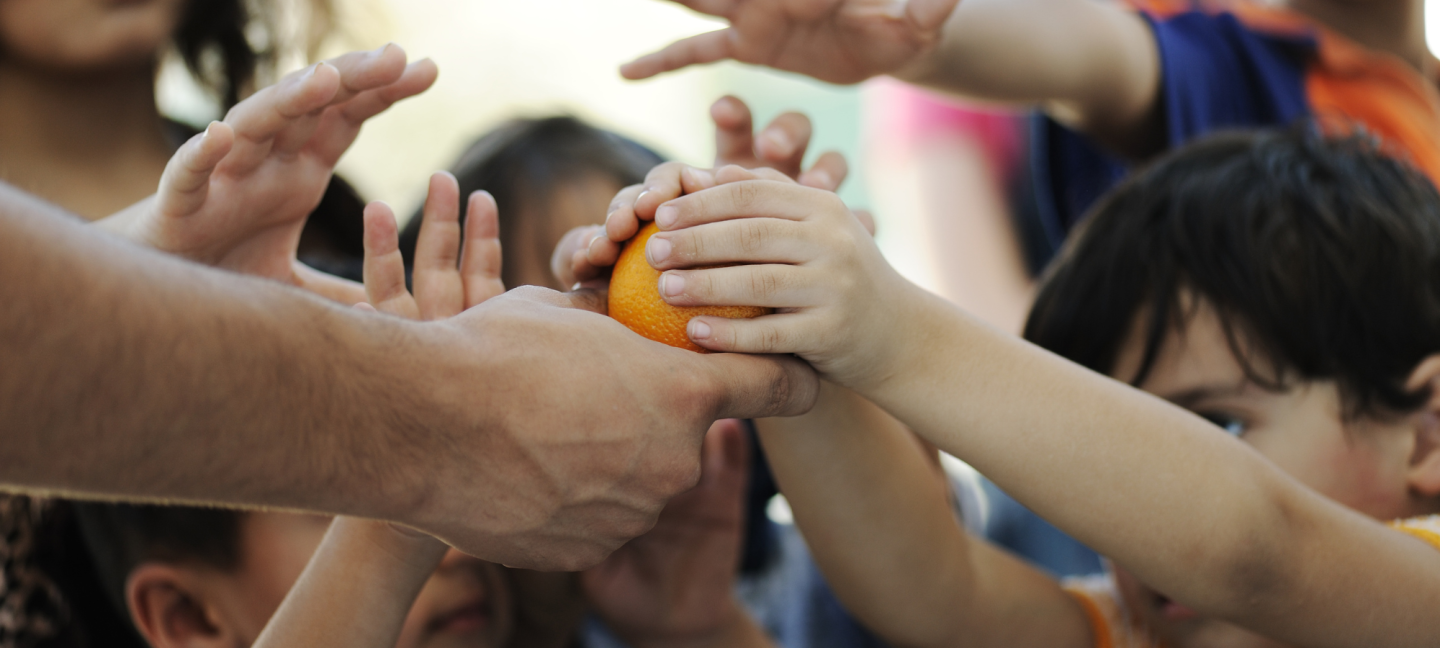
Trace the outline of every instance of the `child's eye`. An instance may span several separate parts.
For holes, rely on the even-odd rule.
[[[1243,435],[1246,428],[1244,422],[1232,416],[1215,413],[1200,413],[1201,417],[1221,428],[1228,434],[1235,437],[1239,437]]]

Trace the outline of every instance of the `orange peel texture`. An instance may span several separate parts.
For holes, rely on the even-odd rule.
[[[690,318],[703,315],[737,319],[748,319],[771,313],[773,309],[748,306],[675,307],[665,302],[658,291],[658,281],[661,273],[650,265],[644,253],[648,239],[660,229],[652,222],[643,227],[636,236],[626,243],[613,269],[608,291],[608,312],[611,317],[646,338],[672,346],[702,353],[710,352],[694,343],[687,337],[686,328]]]

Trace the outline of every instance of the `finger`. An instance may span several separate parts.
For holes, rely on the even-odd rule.
[[[589,242],[596,236],[603,236],[604,228],[600,226],[591,225],[573,228],[562,237],[552,253],[551,264],[552,273],[562,286],[571,286],[577,282],[577,259],[583,262],[585,249]]]
[[[418,308],[406,288],[403,263],[398,246],[398,231],[393,210],[383,202],[375,201],[366,206],[364,213],[364,239],[365,255],[363,267],[363,275],[367,298],[378,310],[410,319],[419,319]]]
[[[204,132],[192,138],[183,145],[167,164],[157,191],[160,214],[170,217],[183,217],[194,213],[203,205],[208,195],[209,181],[216,167],[232,149],[234,142],[233,129],[221,122],[212,122]]]
[[[630,205],[636,218],[647,221],[653,219],[655,208],[667,201],[682,195],[683,190],[681,174],[687,165],[677,162],[669,162],[657,166],[648,173],[640,192]],[[612,234],[612,240],[626,240],[630,237],[617,239]],[[616,205],[623,208],[624,204]]]
[[[237,141],[234,153],[226,160],[226,165],[243,172],[252,168],[270,152],[277,136],[295,121],[322,109],[333,99],[340,87],[339,71],[327,63],[321,63],[283,79],[276,85],[263,89],[230,110],[223,121],[233,126]]]
[[[729,490],[744,483],[746,470],[749,465],[749,441],[746,436],[746,427],[742,421],[733,418],[717,420],[707,432],[702,449],[702,470],[701,481],[698,488],[711,488],[719,490]]]
[[[645,185],[634,185],[621,190],[612,201],[608,209],[603,231],[607,238],[615,242],[622,242],[634,237],[641,225],[640,220],[634,210],[635,203],[642,196],[646,195],[649,191]]]
[[[691,37],[675,42],[661,50],[641,57],[622,66],[621,73],[624,78],[632,80],[644,79],[692,65],[710,63],[733,57],[733,39],[737,36],[732,28],[728,28]]]
[[[454,176],[446,172],[436,172],[430,179],[426,201],[422,209],[422,220],[417,238],[413,269],[414,295],[422,318],[426,320],[444,319],[464,310],[464,287],[458,264],[461,244],[461,229],[459,219],[459,186]]]
[[[673,270],[665,272],[658,281],[658,288],[663,299],[670,305],[681,307],[706,306],[748,306],[772,308],[798,308],[817,305],[823,301],[822,289],[814,279],[813,270],[782,264],[753,264],[698,270]]]
[[[905,12],[906,18],[918,32],[932,32],[941,28],[958,5],[959,0],[910,0],[906,3]]]
[[[755,141],[753,131],[753,120],[751,112],[743,101],[733,96],[725,96],[713,103],[710,112],[716,127],[716,167],[732,164],[752,167],[755,156]]]
[[[735,165],[719,168],[714,174],[715,184],[728,184],[750,180],[770,180],[790,184],[795,184],[795,180],[778,170],[766,167],[748,169]]]
[[[773,263],[800,264],[812,261],[820,254],[818,245],[806,239],[811,228],[795,221],[769,218],[740,218],[655,234],[647,242],[645,256],[650,265],[659,270],[731,263]]]
[[[350,52],[326,61],[340,72],[341,87],[332,103],[344,103],[362,92],[395,83],[401,76],[406,66],[407,55],[400,46],[392,42],[370,51]]]
[[[694,318],[687,324],[687,334],[696,344],[712,351],[722,352],[718,356],[725,357],[740,354],[802,354],[809,350],[803,335],[796,331],[793,314],[778,314],[743,320],[704,316]]]
[[[819,386],[815,372],[809,365],[791,356],[770,356],[762,357],[723,353],[719,354],[694,354],[693,360],[704,374],[715,383],[720,396],[715,415],[720,418],[760,418],[770,416],[794,416],[807,412],[814,404]]]
[[[727,184],[669,201],[657,209],[655,219],[661,231],[671,231],[705,223],[742,218],[763,217],[800,221],[815,214],[846,208],[835,194],[804,187],[795,184],[764,180],[749,180]]]
[[[801,171],[804,157],[808,148],[813,131],[810,119],[803,114],[796,112],[788,112],[776,117],[756,139],[755,146],[756,157],[765,165],[777,169],[792,178],[798,177]]]
[[[309,149],[327,163],[334,164],[353,142],[364,122],[388,109],[399,101],[419,94],[431,88],[438,77],[438,67],[427,58],[407,65],[401,77],[392,84],[363,92],[346,102],[332,107],[323,113],[318,130],[308,145]]]
[[[848,175],[849,170],[847,162],[842,153],[830,151],[821,155],[812,166],[798,177],[798,181],[802,185],[829,191],[837,191]]]
[[[503,261],[498,219],[498,208],[492,195],[484,190],[471,193],[466,217],[463,252],[460,263],[460,269],[465,295],[464,308],[468,309],[505,292],[502,276]]]

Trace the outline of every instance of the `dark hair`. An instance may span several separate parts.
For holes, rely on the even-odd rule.
[[[4,567],[4,587],[0,589],[0,603],[7,612],[0,620],[0,647],[83,648],[100,645],[118,648],[143,648],[147,645],[132,622],[125,600],[124,587],[129,574],[146,561],[199,564],[222,570],[237,569],[241,560],[240,533],[244,512],[210,508],[83,502],[43,499],[16,495],[0,497],[0,554]]]
[[[252,89],[258,68],[274,63],[280,49],[274,0],[191,0],[186,6],[173,39],[176,50],[194,77],[215,95],[225,109],[234,106],[246,92]],[[333,26],[333,12],[330,0],[310,0],[309,30],[303,48],[312,58],[319,43]]]
[[[488,190],[495,198],[500,214],[500,231],[502,250],[517,250],[520,230],[519,216],[525,207],[545,208],[551,196],[565,184],[597,175],[625,186],[640,183],[652,168],[663,162],[664,158],[649,148],[618,134],[598,129],[574,117],[560,116],[547,118],[512,120],[487,133],[470,146],[452,168],[459,182],[462,199],[462,219],[467,206],[464,197],[477,190]],[[421,219],[418,214],[411,218],[400,235],[400,248],[408,266],[413,260]],[[513,261],[515,255],[506,254],[502,276],[507,287],[514,287],[518,270]],[[550,248],[535,251],[548,257]]]
[[[1347,418],[1411,412],[1429,399],[1429,389],[1411,392],[1404,389],[1408,376],[1425,357],[1440,350],[1440,197],[1426,177],[1404,163],[1382,154],[1371,141],[1357,136],[1330,140],[1299,127],[1284,131],[1220,135],[1183,147],[1136,174],[1099,202],[1047,274],[1025,329],[1026,338],[1100,373],[1112,373],[1122,343],[1131,334],[1144,335],[1144,356],[1134,384],[1141,384],[1152,370],[1162,339],[1185,323],[1200,300],[1217,308],[1230,347],[1251,381],[1270,389],[1282,389],[1293,381],[1335,380],[1340,390]]]

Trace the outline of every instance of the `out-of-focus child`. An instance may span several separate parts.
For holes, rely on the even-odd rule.
[[[1306,116],[1337,132],[1360,125],[1421,168],[1433,181],[1440,181],[1440,108],[1435,62],[1425,42],[1424,0],[1384,0],[1360,3],[1343,0],[1139,0],[1099,3],[1088,0],[819,0],[801,3],[782,0],[741,0],[717,3],[681,3],[729,21],[729,28],[683,40],[623,68],[631,79],[727,58],[806,74],[829,82],[852,83],[882,74],[979,99],[1039,106],[1051,119],[1035,132],[1036,171],[1051,237],[1055,246],[1097,197],[1124,175],[1129,164],[1218,129],[1285,125]]]
[[[1054,353],[997,332],[902,279],[884,262],[868,233],[836,197],[765,173],[661,169],[692,194],[661,204],[646,255],[663,273],[659,290],[672,305],[738,304],[776,307],[777,314],[751,320],[693,319],[690,338],[715,351],[800,354],[833,383],[814,412],[800,419],[766,421],[761,434],[778,479],[828,578],[852,610],[889,641],[900,645],[1253,647],[1433,646],[1440,642],[1434,611],[1440,600],[1440,227],[1440,196],[1423,175],[1357,139],[1331,141],[1296,131],[1219,137],[1184,148],[1143,171],[1104,200],[1046,278],[1025,335]],[[924,464],[886,411],[916,433],[972,464],[1030,508],[1115,561],[1113,580],[1063,585],[961,531],[938,495],[917,478]],[[698,270],[679,269],[737,262],[747,265]]]

